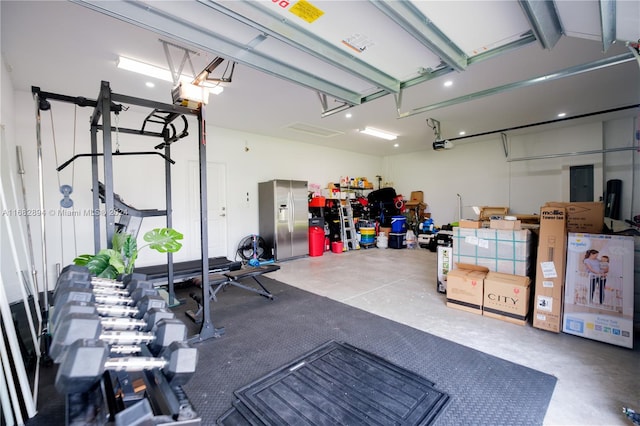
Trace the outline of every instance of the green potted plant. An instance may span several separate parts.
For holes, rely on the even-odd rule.
[[[182,247],[182,243],[178,240],[183,240],[183,235],[177,231],[171,228],[155,228],[144,234],[143,238],[146,243],[138,248],[136,240],[132,235],[118,232],[112,237],[112,249],[103,249],[94,255],[88,254],[81,255],[74,259],[74,264],[88,267],[90,273],[98,277],[115,279],[122,274],[129,274],[133,272],[136,260],[140,251],[144,248],[148,247],[162,253],[175,253]]]

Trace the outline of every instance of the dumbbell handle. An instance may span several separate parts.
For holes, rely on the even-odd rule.
[[[109,279],[93,277],[90,282],[94,285],[98,285],[104,287],[119,288],[124,289],[125,285],[121,281],[117,281]]]
[[[141,328],[145,328],[148,326],[147,321],[141,319],[137,319],[122,317],[101,317],[100,319],[103,329],[107,329],[112,330],[112,329],[123,330],[133,330]]]
[[[99,314],[103,315],[124,317],[135,316],[139,314],[139,309],[135,307],[127,306],[123,305],[113,306],[101,304],[95,304],[96,308]]]
[[[104,366],[106,370],[127,371],[127,372],[148,370],[154,368],[163,369],[168,363],[168,361],[162,358],[146,357],[120,357],[116,358],[108,358],[105,362]]]
[[[127,297],[130,293],[126,290],[117,288],[105,287],[93,286],[92,289],[95,295],[111,295]]]
[[[135,301],[132,298],[114,295],[107,294],[103,293],[104,294],[95,294],[94,296],[96,303],[100,304],[123,305],[134,305]]]
[[[155,333],[140,332],[132,331],[121,332],[119,331],[103,331],[98,338],[111,346],[115,344],[122,345],[147,344],[153,342],[156,338]]]
[[[129,355],[139,353],[143,352],[141,346],[135,345],[112,345],[109,349],[110,353],[113,353],[123,355]]]

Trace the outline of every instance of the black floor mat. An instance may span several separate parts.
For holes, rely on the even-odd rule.
[[[233,392],[330,340],[344,342],[379,356],[392,363],[435,382],[437,389],[450,395],[449,404],[433,423],[438,426],[467,424],[482,425],[541,425],[557,380],[553,376],[495,357],[341,303],[262,277],[266,286],[275,296],[274,301],[232,286],[219,293],[219,301],[211,303],[212,317],[216,327],[224,327],[226,331],[220,338],[207,340],[197,345],[199,361],[196,374],[183,388],[204,425],[213,425],[238,399]],[[41,368],[38,415],[27,421],[28,425],[64,425],[64,398],[54,389],[55,368]],[[185,311],[196,307],[188,295],[194,288],[180,288],[175,295],[187,303],[172,309],[188,326],[190,335],[197,333],[201,327],[186,318]]]
[[[239,413],[247,424],[281,425],[323,425],[332,426],[337,424],[360,425],[430,425],[446,404],[449,398],[446,394],[434,388],[434,384],[421,376],[399,367],[377,356],[347,344],[331,341],[235,392],[238,400],[234,405],[236,410],[227,412],[219,420],[219,424],[242,424]]]

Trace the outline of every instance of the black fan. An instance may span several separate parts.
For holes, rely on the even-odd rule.
[[[250,235],[242,239],[238,246],[237,253],[239,257],[253,266],[257,266],[254,264],[259,264],[259,259],[263,256],[265,252],[266,244],[265,240],[261,236],[255,235]]]

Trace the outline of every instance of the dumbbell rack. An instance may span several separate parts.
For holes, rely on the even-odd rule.
[[[66,425],[107,425],[160,424],[199,425],[202,421],[195,411],[182,387],[196,370],[197,350],[186,343],[186,326],[166,308],[166,302],[156,294],[152,283],[130,278],[124,282],[105,282],[90,276],[85,268],[69,265],[60,273],[53,296],[54,303],[51,328],[52,338],[50,353],[57,364],[56,387],[65,397]]]
[[[109,370],[104,373],[100,381],[87,392],[66,395],[66,416],[68,425],[93,424],[119,424],[123,425],[140,424],[141,419],[155,420],[164,419],[162,424],[201,425],[201,418],[197,415],[188,398],[181,386],[171,386],[161,372],[154,368],[133,373]]]

